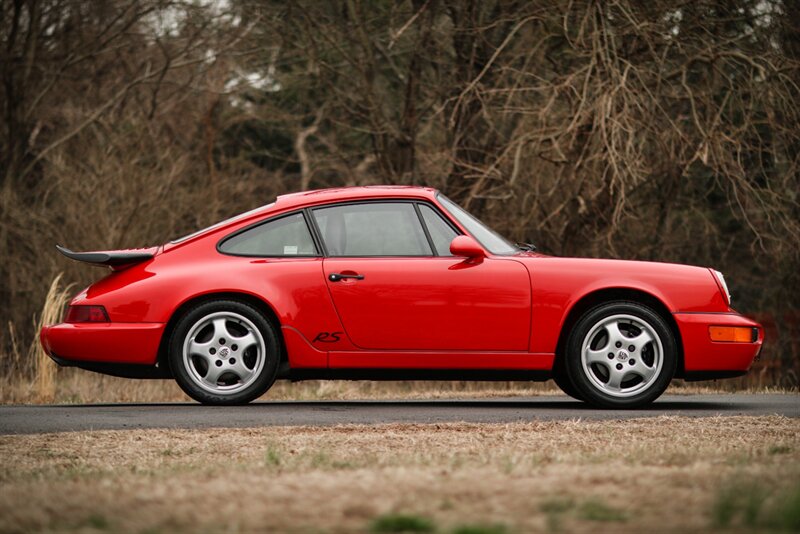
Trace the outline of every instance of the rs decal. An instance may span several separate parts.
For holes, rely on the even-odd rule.
[[[314,338],[313,342],[332,343],[340,341],[340,337],[344,332],[330,332],[332,333],[325,332],[321,332]]]

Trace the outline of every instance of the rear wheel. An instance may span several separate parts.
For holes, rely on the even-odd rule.
[[[276,331],[259,311],[244,303],[231,300],[216,300],[200,304],[186,313],[177,323],[170,340],[169,359],[173,375],[180,386],[190,397],[204,404],[241,404],[249,402],[261,396],[274,382],[280,357]]]
[[[633,408],[645,405],[653,401],[663,393],[674,375],[677,362],[677,350],[673,334],[663,318],[650,308],[637,303],[620,301],[603,304],[585,313],[575,325],[568,340],[565,363],[568,377],[580,396],[587,402],[597,407],[616,408]]]

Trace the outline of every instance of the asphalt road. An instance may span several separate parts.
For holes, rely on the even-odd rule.
[[[0,434],[19,434],[108,429],[245,427],[354,424],[465,422],[492,423],[544,420],[614,420],[667,415],[697,417],[742,415],[755,416],[776,414],[794,418],[800,417],[800,395],[776,395],[718,394],[685,396],[665,395],[648,408],[628,411],[597,410],[563,396],[550,396],[523,398],[414,401],[319,401],[261,402],[243,406],[214,407],[188,403],[160,404],[114,404],[35,406],[0,406]]]

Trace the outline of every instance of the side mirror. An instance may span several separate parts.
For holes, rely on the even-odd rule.
[[[487,256],[484,250],[471,236],[462,235],[454,238],[450,245],[450,251],[454,256],[461,257],[465,257],[468,259],[481,259]]]

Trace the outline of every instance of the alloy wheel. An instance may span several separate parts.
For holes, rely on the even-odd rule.
[[[266,345],[262,334],[252,321],[241,315],[230,311],[218,311],[207,315],[195,322],[184,339],[182,354],[184,365],[190,379],[199,387],[211,393],[219,395],[230,395],[244,390],[258,378],[265,364],[266,352]]]
[[[617,398],[625,398],[640,394],[648,389],[657,381],[664,363],[664,350],[662,342],[655,328],[646,321],[641,318],[626,314],[616,314],[601,319],[590,328],[581,345],[581,363],[586,377],[594,388],[607,395]]]

